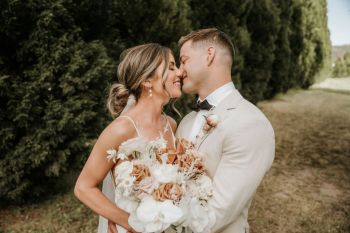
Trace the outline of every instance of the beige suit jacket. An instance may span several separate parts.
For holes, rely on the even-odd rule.
[[[236,89],[231,94],[224,99],[212,112],[220,117],[219,124],[198,142],[199,150],[205,155],[205,164],[209,175],[213,180],[213,197],[209,205],[214,209],[216,216],[216,223],[212,229],[212,232],[231,233],[243,233],[249,231],[248,218],[248,209],[254,194],[263,177],[270,167],[274,159],[275,147],[275,138],[273,129],[269,121],[257,107],[243,98]],[[197,112],[192,112],[185,116],[179,125],[176,136],[180,138],[188,138]]]

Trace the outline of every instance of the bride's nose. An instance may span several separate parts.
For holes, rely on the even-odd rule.
[[[183,74],[183,73],[182,69],[178,68],[176,68],[176,73],[175,73],[177,77],[182,78]]]

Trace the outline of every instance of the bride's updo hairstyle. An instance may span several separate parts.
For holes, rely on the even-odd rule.
[[[131,94],[135,96],[136,102],[141,95],[142,89],[141,83],[154,75],[157,68],[164,62],[164,66],[162,74],[163,79],[166,76],[168,67],[167,66],[171,52],[172,51],[168,48],[155,43],[150,43],[137,46],[124,50],[120,56],[120,63],[118,66],[118,83],[112,85],[110,89],[107,105],[109,111],[113,117],[118,117],[126,105]]]

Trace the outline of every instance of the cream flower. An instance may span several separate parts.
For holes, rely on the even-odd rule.
[[[166,145],[167,145],[166,141],[162,136],[161,138],[149,142],[149,148],[151,149],[155,149],[159,151],[162,150],[166,149]]]
[[[216,127],[219,121],[219,116],[214,114],[211,114],[207,116],[204,116],[206,120],[206,121],[203,127],[203,131],[206,132],[210,131],[212,128]]]
[[[198,198],[202,200],[208,201],[213,194],[213,185],[211,179],[206,175],[201,175],[195,180],[196,186],[198,189]]]
[[[183,214],[182,210],[178,207],[173,204],[172,201],[168,200],[161,202],[155,201],[152,197],[148,196],[148,197],[143,198],[135,213],[135,212],[130,215],[129,219],[129,223],[136,231],[145,232],[160,232],[168,228],[172,224],[176,222],[182,218]]]
[[[131,173],[133,169],[133,165],[132,162],[128,161],[125,161],[119,164],[119,165],[115,167],[115,171],[117,175],[117,177],[116,177],[118,180],[123,179],[130,176]]]
[[[135,190],[138,197],[138,198],[142,199],[145,195],[149,195],[153,193],[153,191],[159,187],[159,183],[155,181],[153,177],[145,177],[145,178],[140,181],[140,182],[135,184]]]
[[[110,149],[108,150],[107,151],[107,159],[110,160],[108,161],[113,160],[114,163],[116,163],[117,157],[117,151],[114,149]]]
[[[184,221],[183,226],[188,227],[195,233],[210,233],[211,231],[210,232],[211,227],[215,224],[216,218],[214,213],[209,207],[205,206],[202,205],[200,201],[195,198],[193,198],[188,202],[183,202],[180,204],[181,208],[184,213],[184,218],[183,216]]]
[[[216,127],[219,121],[219,116],[214,114],[210,114],[210,115],[206,117],[207,124],[213,127]]]
[[[142,154],[146,152],[147,142],[146,140],[141,137],[137,137],[128,140],[122,143],[119,147],[118,152],[118,156],[125,158],[126,156],[133,155],[134,155],[136,151],[137,153]]]
[[[136,211],[137,207],[139,203],[137,199],[135,197],[128,195],[130,196],[126,196],[116,195],[115,198],[115,202],[119,208],[120,208],[129,213]]]
[[[177,166],[170,164],[161,164],[154,166],[152,170],[151,168],[151,173],[157,182],[162,183],[169,183],[176,182],[177,178],[178,174],[177,176],[178,171]]]

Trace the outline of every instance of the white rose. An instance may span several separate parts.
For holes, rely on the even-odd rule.
[[[128,140],[122,143],[119,147],[118,154],[127,156],[132,154],[134,151],[138,152],[142,154],[146,152],[145,148],[146,150],[147,141],[141,137],[137,137]]]
[[[170,200],[159,202],[155,200],[152,197],[148,196],[143,198],[141,202],[136,211],[136,215],[132,214],[129,219],[129,223],[135,230],[144,232],[160,232],[168,228],[172,224],[178,221],[183,215],[182,210],[178,207],[173,204]]]
[[[200,200],[199,202],[196,198],[192,198],[188,204],[186,208],[187,208],[187,212],[186,219],[184,223],[184,226],[186,226],[190,228],[194,233],[204,233],[210,232],[210,228],[215,224],[215,215],[208,207],[202,206]]]
[[[204,200],[208,200],[212,195],[213,189],[212,180],[206,175],[201,175],[200,178],[199,176],[195,182],[198,189],[199,198]]]
[[[116,203],[118,207],[129,213],[136,211],[137,208],[139,203],[138,203],[137,199],[131,196],[124,196],[116,195],[115,199],[115,203]]]
[[[116,165],[115,172],[117,175],[116,179],[119,180],[123,179],[130,176],[131,173],[133,169],[133,165],[132,162],[128,161],[124,161],[117,166]]]
[[[170,164],[162,164],[154,166],[151,170],[151,173],[157,182],[162,183],[169,183],[176,182],[176,181],[178,177],[178,171],[177,166]]]

